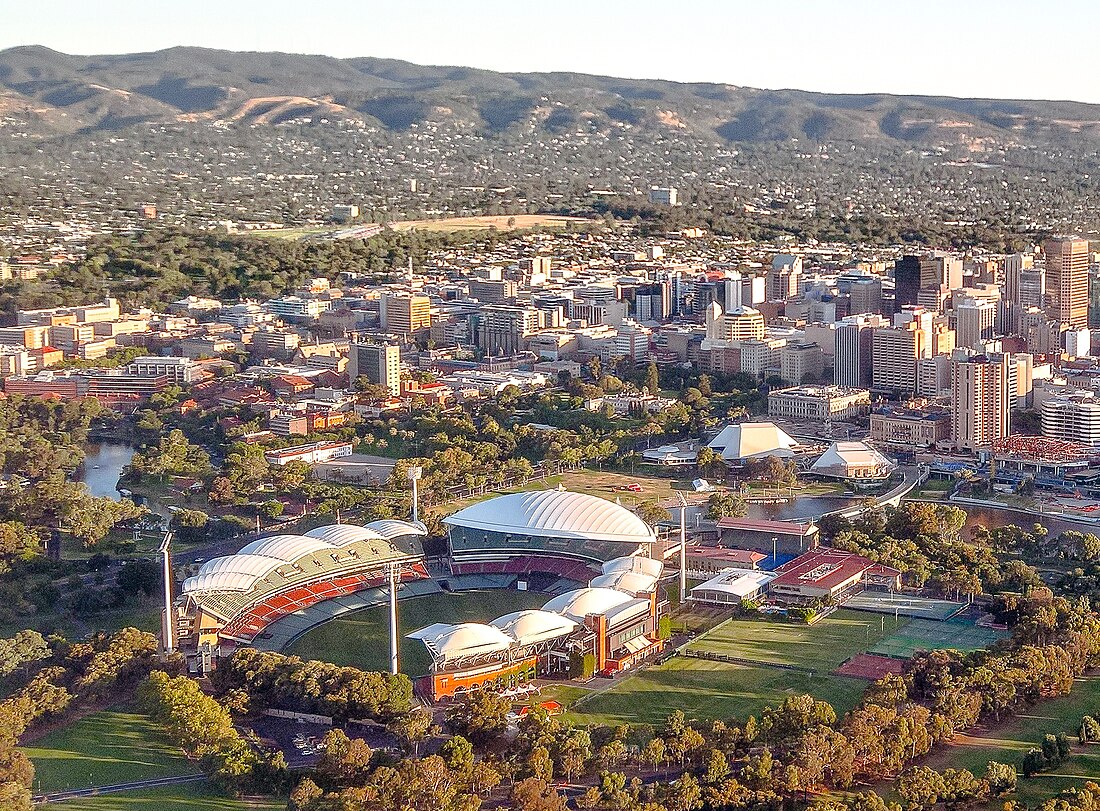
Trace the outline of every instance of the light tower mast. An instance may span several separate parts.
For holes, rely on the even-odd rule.
[[[163,623],[163,640],[162,659],[173,653],[175,649],[174,619],[172,613],[172,587],[173,575],[171,562],[170,545],[172,537],[172,532],[165,532],[161,545],[158,551],[161,556],[163,573],[163,596],[164,600]]]

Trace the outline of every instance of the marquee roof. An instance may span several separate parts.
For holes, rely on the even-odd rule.
[[[548,537],[627,542],[632,544],[652,542],[655,538],[653,530],[636,515],[620,505],[595,496],[561,490],[548,490],[536,492],[507,494],[472,505],[443,520],[450,526],[496,532]]]

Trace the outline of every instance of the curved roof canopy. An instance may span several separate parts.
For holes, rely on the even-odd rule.
[[[635,514],[617,504],[595,496],[560,490],[547,490],[535,492],[507,494],[472,505],[444,519],[444,523],[453,526],[496,532],[548,537],[626,542],[635,544],[652,542],[655,537],[652,529]]]
[[[456,659],[508,650],[516,641],[495,626],[478,623],[463,623],[455,625],[437,624],[429,626],[413,633],[409,637],[421,640],[436,659]]]
[[[544,611],[558,613],[580,623],[588,615],[603,615],[614,607],[633,600],[632,595],[609,588],[588,587],[567,592],[551,599],[543,607]]]
[[[212,590],[249,591],[257,581],[279,566],[283,565],[283,561],[271,557],[249,554],[239,554],[230,556],[215,558],[203,564],[196,576],[188,578],[184,581],[183,590],[187,592]]]
[[[308,530],[305,535],[312,538],[317,538],[336,546],[344,546],[358,541],[387,540],[381,534],[372,529],[353,525],[339,524],[318,527]]]
[[[653,592],[656,587],[657,578],[640,572],[626,571],[619,571],[600,575],[590,581],[590,587],[611,588],[630,593],[634,595]]]
[[[528,645],[559,638],[572,632],[578,626],[573,620],[552,612],[534,609],[528,609],[511,613],[493,620],[491,624],[513,638],[521,645]]]
[[[656,578],[660,577],[664,569],[664,564],[660,560],[639,555],[631,555],[613,559],[605,562],[601,567],[603,575],[619,572],[638,572]]]
[[[333,551],[333,545],[324,540],[298,535],[276,535],[251,542],[239,551],[237,555],[256,555],[270,557],[286,562],[291,562],[305,555],[319,551]]]
[[[424,525],[420,522],[415,522],[392,519],[382,519],[368,522],[364,527],[388,539],[408,535],[426,536],[428,534]]]

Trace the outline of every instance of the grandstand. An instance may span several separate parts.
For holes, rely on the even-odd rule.
[[[605,562],[589,586],[573,589],[551,598],[541,609],[513,612],[486,623],[466,622],[458,624],[433,623],[407,636],[422,642],[432,659],[430,674],[417,685],[421,693],[433,700],[488,686],[511,689],[539,675],[575,670],[578,661],[589,657],[593,670],[609,673],[625,670],[661,651],[665,645],[658,632],[658,621],[666,606],[656,594],[664,566],[660,561],[640,556],[626,556]]]
[[[216,558],[204,563],[197,573],[183,582],[182,593],[172,609],[180,645],[184,650],[219,655],[224,647],[251,643],[274,621],[316,605],[382,587],[388,582],[391,569],[402,584],[428,578],[421,541],[425,531],[422,525],[397,521],[383,521],[363,526],[332,525],[315,528],[302,535],[274,535],[251,542],[234,555]]]
[[[502,495],[470,506],[444,519],[448,529],[452,573],[458,575],[512,575],[523,581],[533,575],[547,575],[576,582],[585,582],[600,574],[600,564],[612,559],[639,554],[652,555],[657,537],[652,529],[636,515],[622,506],[598,497],[559,489]]]

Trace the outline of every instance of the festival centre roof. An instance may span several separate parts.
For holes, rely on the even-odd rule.
[[[794,449],[798,443],[772,422],[750,422],[727,425],[707,446],[719,453],[724,460],[733,461],[771,456],[786,458],[794,456]]]
[[[653,530],[636,515],[620,505],[595,496],[561,490],[546,490],[537,492],[508,494],[472,505],[443,520],[448,526],[482,530],[497,533],[635,543],[648,543],[656,539]]]

